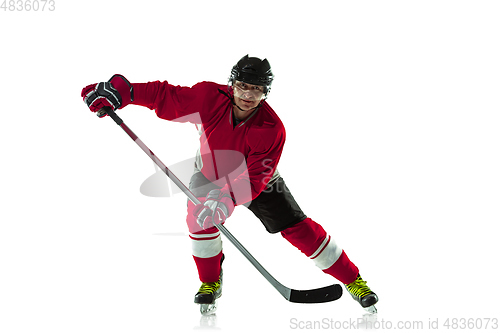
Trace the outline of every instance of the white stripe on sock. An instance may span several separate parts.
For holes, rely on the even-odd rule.
[[[322,271],[330,267],[338,260],[342,253],[342,248],[338,246],[334,240],[331,237],[327,236],[322,244],[314,254],[310,257],[313,261],[317,267],[319,267]],[[326,241],[329,243],[325,246]]]
[[[207,240],[201,239],[196,239],[198,240],[193,239],[191,240],[192,244],[192,255],[201,258],[208,258],[213,257],[220,253],[222,249],[222,241],[220,235],[216,238]]]

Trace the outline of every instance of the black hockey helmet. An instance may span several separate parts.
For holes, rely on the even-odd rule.
[[[229,84],[232,86],[235,81],[241,81],[249,84],[258,85],[264,86],[264,92],[266,97],[270,91],[272,82],[274,78],[269,61],[266,59],[262,60],[256,57],[250,57],[247,55],[242,57],[235,66],[233,66],[229,80]]]

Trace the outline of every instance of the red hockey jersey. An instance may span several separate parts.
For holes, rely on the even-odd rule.
[[[277,178],[277,167],[283,148],[286,136],[284,127],[280,119],[266,101],[262,102],[262,106],[244,121],[235,126],[233,120],[233,102],[227,95],[227,86],[209,82],[202,82],[190,87],[175,86],[165,82],[154,82],[133,84],[135,98],[132,104],[144,106],[156,111],[157,116],[170,121],[185,122],[201,125],[200,132],[200,148],[198,152],[196,165],[206,178],[220,186],[228,189],[238,205],[247,203],[257,197],[266,187],[271,179]]]

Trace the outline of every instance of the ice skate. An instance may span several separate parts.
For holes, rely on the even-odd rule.
[[[375,305],[378,301],[378,296],[367,286],[367,282],[363,280],[359,274],[358,275],[355,281],[349,284],[345,285],[347,290],[350,294],[354,300],[355,300],[367,311],[372,314],[377,313],[377,309],[376,309]]]
[[[206,283],[207,282],[203,282],[196,295],[194,301],[196,304],[200,304],[200,313],[205,316],[211,315],[215,313],[217,309],[218,298],[222,295],[222,285],[223,275],[221,267],[220,277],[218,281]],[[221,266],[224,259],[224,254],[221,260]]]
[[[202,315],[210,315],[215,313],[217,309],[217,299],[221,296],[222,292],[222,270],[221,275],[219,281],[208,283],[202,283],[201,287],[200,287],[198,292],[195,296],[194,302],[200,305],[200,311]]]

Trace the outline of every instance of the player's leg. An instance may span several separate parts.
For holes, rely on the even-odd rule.
[[[346,288],[352,297],[361,304],[362,308],[366,308],[371,312],[377,312],[373,305],[378,302],[378,297],[366,284],[359,274],[359,270],[348,257],[343,249],[338,246],[331,236],[326,233],[323,227],[308,217],[306,219],[282,231],[281,235],[307,256],[314,261],[317,267],[321,269],[324,273],[329,274],[345,284]]]
[[[201,286],[195,296],[195,303],[201,304],[200,310],[204,314],[212,313],[216,310],[215,301],[221,296],[222,288],[222,262],[224,258],[222,247],[222,242],[220,233],[216,227],[203,229],[199,226],[193,213],[195,205],[190,201],[188,201],[187,214],[186,221],[189,229],[192,248],[192,255],[198,271],[200,281],[202,282]],[[194,194],[198,197],[202,203],[205,199],[205,194],[215,187],[200,173],[196,173],[191,177],[190,188]]]
[[[314,262],[317,267],[327,274],[331,275],[344,284],[348,284],[354,281],[359,272],[358,268],[354,265],[340,246],[335,241],[331,236],[327,234],[323,227],[310,218],[307,218],[302,221],[280,232],[282,236]]]
[[[377,296],[366,286],[366,282],[359,277],[359,270],[354,263],[350,260],[345,252],[325,230],[322,226],[306,216],[300,208],[281,177],[275,183],[255,199],[248,208],[259,218],[269,232],[274,233],[280,232],[282,236],[314,262],[318,268],[345,284],[348,291],[363,307],[371,306],[378,301]]]

